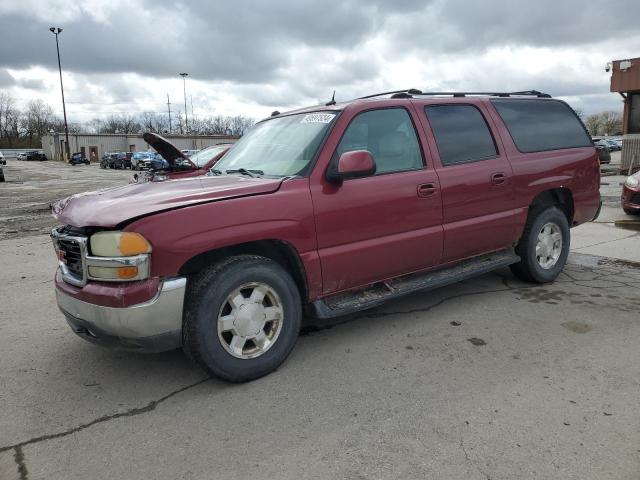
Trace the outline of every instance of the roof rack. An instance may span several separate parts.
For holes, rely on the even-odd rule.
[[[551,95],[536,90],[532,90],[513,92],[423,92],[420,90],[411,88],[413,89],[407,89],[384,92],[360,97],[357,99],[367,99],[387,95],[391,95],[391,98],[413,98],[413,96],[451,96],[455,97],[478,96],[510,97],[515,96],[534,96],[540,98],[551,98]]]

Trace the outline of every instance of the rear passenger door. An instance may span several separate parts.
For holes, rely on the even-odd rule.
[[[423,104],[427,129],[433,149],[437,156],[436,169],[440,181],[443,205],[444,246],[442,262],[448,262],[509,247],[517,240],[517,222],[519,210],[514,205],[514,189],[512,168],[502,149],[502,143],[494,135],[487,120],[488,115],[481,103]]]

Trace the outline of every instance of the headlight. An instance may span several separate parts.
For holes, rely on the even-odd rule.
[[[90,246],[92,255],[103,257],[124,257],[150,253],[152,249],[150,244],[143,236],[138,233],[132,232],[100,232],[93,234],[90,238]]]
[[[625,185],[631,188],[635,188],[639,186],[637,185],[640,185],[640,179],[639,181],[636,177],[630,176],[626,179],[625,184]]]

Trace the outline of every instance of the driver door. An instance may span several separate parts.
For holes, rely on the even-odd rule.
[[[339,184],[327,181],[323,172],[321,181],[311,181],[311,188],[315,214],[319,255],[322,267],[323,293],[328,294],[368,284],[435,266],[439,263],[443,246],[442,204],[438,179],[433,167],[425,164],[423,153],[410,111],[402,107],[364,110],[353,114],[330,161],[335,163],[343,152],[355,150],[369,150],[376,163],[376,175],[346,180]]]

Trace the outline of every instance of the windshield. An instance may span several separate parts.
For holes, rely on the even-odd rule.
[[[211,146],[213,147],[208,147],[195,153],[190,156],[190,161],[198,167],[202,167],[217,155],[229,146]]]
[[[319,112],[313,113],[292,115],[264,121],[258,124],[238,141],[233,147],[215,166],[215,170],[223,173],[243,169],[265,175],[286,176],[299,174],[309,165],[331,123],[336,116],[336,112]]]

